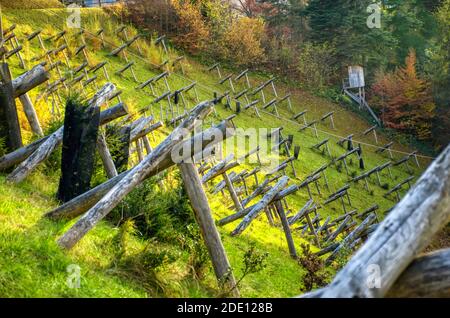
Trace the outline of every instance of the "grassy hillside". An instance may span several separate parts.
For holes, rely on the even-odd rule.
[[[0,179],[0,297],[136,297],[157,296],[212,297],[217,295],[216,286],[211,266],[202,278],[192,275],[189,250],[184,247],[182,242],[150,240],[138,232],[128,236],[112,222],[103,221],[69,252],[61,251],[54,241],[74,222],[55,222],[41,218],[43,214],[58,205],[54,197],[59,179],[58,161],[48,164],[42,167],[23,183],[17,186],[5,183],[5,174]],[[279,108],[281,119],[269,113],[261,113],[261,120],[250,110],[242,112],[234,121],[240,129],[283,127],[285,135],[294,134],[294,144],[301,146],[300,158],[295,163],[298,179],[287,169],[293,182],[299,183],[309,174],[331,160],[324,155],[309,148],[325,138],[330,138],[331,153],[336,157],[346,151],[335,143],[340,137],[366,130],[370,125],[342,107],[292,87],[277,84],[279,96],[292,92],[292,113],[285,105]],[[265,269],[245,278],[241,286],[241,294],[246,297],[287,297],[299,294],[305,270],[289,257],[284,232],[278,227],[270,227],[263,215],[257,220],[239,237],[232,237],[228,234],[238,223],[233,223],[219,229],[231,263],[237,277],[241,275],[244,253],[254,244],[259,252],[268,252]],[[123,91],[122,98],[132,113],[149,104],[154,98],[147,93],[135,89],[136,85],[129,73],[121,78],[113,73],[127,64],[123,57],[108,57],[109,49],[102,48],[101,41],[86,34],[89,61],[93,65],[105,60],[113,83]],[[20,39],[38,29],[42,29],[44,39],[65,28],[65,10],[25,10],[3,9],[3,22],[5,26],[17,24],[15,32]],[[181,76],[179,66],[170,66],[172,73],[168,80],[173,90],[190,84],[189,79],[197,81],[200,100],[211,99],[214,91],[223,92],[230,89],[219,83],[214,73],[206,71],[208,67],[188,58],[184,62],[185,75]],[[138,41],[143,54],[139,57],[135,46],[129,58],[135,61],[135,70],[138,80],[143,81],[161,72],[156,66],[164,61],[162,49],[143,39]],[[349,192],[354,207],[361,211],[376,203],[380,205],[379,216],[395,204],[395,200],[382,197],[387,190],[380,187],[372,179],[370,192],[365,191],[363,183],[353,185]],[[82,27],[91,32],[104,28],[106,41],[117,46],[122,42],[113,32],[121,25],[112,14],[98,9],[82,10]],[[327,122],[319,125],[319,138],[315,137],[311,129],[298,133],[299,125],[288,119],[302,110],[308,110],[307,117],[310,121],[334,110],[336,129],[332,130]],[[316,202],[322,202],[331,193],[349,182],[343,168],[332,166],[327,170],[330,192],[322,186],[322,197],[313,190]],[[371,136],[356,136],[356,140],[363,143],[363,152],[367,170],[389,160],[386,156],[374,154],[374,141]],[[216,220],[232,213],[228,208],[232,202],[228,196],[209,194],[210,204]],[[168,252],[173,259],[150,271],[140,263],[143,251],[163,256]],[[50,128],[55,117],[50,115],[51,103],[41,98],[35,105],[40,119],[45,127]],[[66,282],[68,275],[66,269],[69,264],[78,264],[81,268],[81,289],[68,288]],[[24,55],[28,67],[37,64],[32,58],[41,54],[37,41],[29,42],[22,40]],[[296,213],[309,199],[305,189],[288,198],[289,207]],[[402,167],[393,168],[394,181],[383,173],[381,178],[389,189],[409,175]],[[340,202],[334,202],[319,211],[324,218],[330,215],[334,218],[342,213]],[[179,186],[175,177],[176,169],[172,169],[159,192]],[[220,104],[211,119],[215,123],[233,113]],[[76,29],[68,29],[68,40],[72,50],[81,45]],[[33,138],[23,113],[20,117],[25,140],[29,141]],[[170,127],[166,127],[150,141],[154,147],[170,132]],[[10,61],[14,77],[22,72],[15,56]],[[251,83],[255,86],[268,78],[262,75],[251,74]],[[362,172],[356,161],[348,163],[351,173],[356,176]],[[294,238],[299,252],[301,243],[308,242],[299,232],[294,232]],[[132,266],[117,265],[118,256],[122,251]],[[72,68],[82,63],[81,57],[71,57]],[[245,163],[234,170],[253,169],[254,164]],[[62,40],[56,43],[46,40],[47,49],[63,44]],[[43,88],[38,88],[30,94],[34,102]],[[412,151],[396,142],[394,148],[405,152]],[[174,49],[169,50],[172,59],[182,54]],[[381,134],[379,144],[386,144],[389,140]],[[98,86],[106,81],[99,71]],[[239,70],[221,70],[225,74],[232,72],[238,74]],[[195,104],[193,95],[188,98],[191,107]],[[237,149],[238,157],[249,149]],[[161,204],[156,198],[147,205]],[[331,275],[335,270],[336,264],[327,270]],[[129,38],[137,32],[130,27]],[[419,175],[421,169],[414,167],[415,174]],[[126,236],[126,250],[122,247]],[[399,159],[404,154],[393,154]],[[421,161],[422,169],[427,161]],[[159,87],[160,94],[165,90]],[[235,88],[240,91],[244,86]]]

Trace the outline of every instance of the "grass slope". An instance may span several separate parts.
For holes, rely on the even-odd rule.
[[[178,252],[179,258],[157,275],[166,285],[164,293],[154,294],[150,284],[146,284],[137,277],[119,272],[113,266],[118,248],[115,238],[118,228],[104,220],[92,231],[70,252],[63,252],[56,246],[55,239],[73,223],[57,222],[42,219],[43,214],[57,205],[54,196],[57,187],[58,171],[49,172],[41,168],[19,186],[6,185],[4,175],[0,179],[0,297],[135,297],[158,296],[211,297],[216,295],[214,278],[211,268],[203,280],[192,279],[187,268],[188,255],[175,244],[154,241],[154,248],[168,248]],[[336,130],[331,130],[326,123],[319,124],[320,135],[317,139],[310,130],[300,133],[296,123],[264,113],[260,120],[249,110],[238,115],[234,122],[242,129],[284,127],[285,135],[294,134],[294,143],[301,146],[300,158],[295,163],[299,179],[292,182],[300,182],[307,175],[329,161],[327,157],[308,148],[325,138],[330,138],[331,151],[335,157],[346,151],[336,144],[337,138],[331,135],[344,136],[367,129],[370,125],[338,105],[296,89],[278,84],[279,96],[291,91],[294,111],[290,112],[286,105],[279,108],[282,118],[291,118],[293,114],[308,109],[308,120],[318,119],[329,111],[335,111]],[[240,276],[244,251],[252,244],[256,244],[259,250],[268,252],[267,267],[262,271],[248,277],[242,283],[241,292],[244,297],[287,297],[299,294],[305,270],[289,257],[283,232],[277,227],[270,227],[262,215],[239,237],[232,237],[228,234],[236,226],[236,222],[219,229],[236,276]],[[4,25],[17,24],[16,34],[21,38],[37,29],[42,29],[44,39],[64,28],[67,13],[62,10],[19,10],[7,9],[3,11]],[[135,90],[136,85],[128,74],[121,78],[112,74],[127,63],[122,57],[108,57],[109,49],[102,49],[100,41],[86,36],[91,65],[106,60],[112,81],[124,92],[122,98],[133,112],[147,105],[153,98],[147,93]],[[354,208],[362,210],[377,202],[380,206],[380,216],[396,202],[382,196],[387,190],[380,188],[373,179],[370,194],[365,190],[362,184],[353,185],[349,192]],[[186,77],[198,81],[200,99],[211,99],[213,91],[224,91],[230,88],[219,85],[214,74],[207,72],[207,66],[200,64],[193,59],[187,59],[185,65]],[[115,36],[110,36],[120,24],[115,18],[99,9],[87,9],[82,11],[82,27],[93,32],[104,27],[107,41],[119,46],[120,40]],[[139,44],[144,53],[144,58],[130,57],[136,62],[135,72],[141,82],[161,72],[153,66],[163,62],[164,58],[160,48],[140,40]],[[315,200],[320,203],[332,192],[341,187],[348,181],[346,173],[331,166],[327,173],[331,189],[320,196],[314,192]],[[229,215],[231,200],[221,195],[213,196],[209,194],[210,203],[216,219]],[[68,275],[66,269],[69,264],[78,264],[81,268],[81,289],[68,289],[66,282]],[[363,146],[366,165],[368,169],[387,161],[387,157],[375,154],[371,146]],[[42,122],[47,126],[51,124],[50,103],[42,99],[35,106]],[[28,65],[37,64],[30,60],[41,53],[36,41],[29,44],[23,39],[24,55]],[[308,196],[304,189],[287,199],[294,213],[306,203]],[[130,239],[128,254],[136,254],[148,244],[138,234]],[[382,175],[383,182],[391,187],[409,175],[401,168],[394,168],[394,180],[390,180],[386,174]],[[324,218],[330,215],[334,218],[342,213],[340,203],[335,202],[319,211]],[[168,80],[173,90],[189,84],[188,80],[173,73]],[[216,122],[232,113],[222,105],[217,105],[218,114],[211,119]],[[69,30],[68,37],[72,51],[81,44],[74,34],[77,30]],[[32,136],[22,112],[20,116],[25,139],[31,140]],[[151,140],[154,147],[171,129],[166,127]],[[251,76],[251,82],[255,85],[268,78],[257,74]],[[298,250],[300,244],[307,241],[296,231],[294,237]],[[351,173],[361,174],[356,162],[350,162]],[[246,162],[234,170],[251,169],[256,165]],[[374,144],[373,138],[357,136],[357,140]],[[61,40],[57,43],[46,42],[47,48],[57,47],[62,44]],[[72,67],[81,64],[81,58],[71,58]],[[15,66],[12,70],[15,76],[24,71]],[[30,94],[34,101],[40,92],[39,88]],[[243,155],[247,149],[237,147],[238,155]],[[178,56],[179,52],[171,49],[169,54],[173,57]],[[387,143],[388,139],[381,135],[379,144]],[[99,71],[98,86],[105,81]],[[395,148],[407,151],[406,147],[396,143]],[[18,60],[13,56],[10,62],[16,66]],[[190,105],[194,105],[194,98],[190,96]],[[173,71],[179,72],[178,68],[170,66]],[[421,170],[414,167],[416,176]],[[236,87],[237,92],[244,87]]]

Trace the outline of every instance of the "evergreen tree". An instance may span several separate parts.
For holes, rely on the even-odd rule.
[[[308,18],[309,27],[311,28],[310,37],[314,42],[321,43],[334,43],[337,50],[338,59],[343,67],[352,64],[359,64],[371,68],[375,68],[382,64],[387,63],[394,51],[395,45],[395,41],[385,27],[387,16],[383,15],[381,20],[382,24],[382,28],[369,28],[367,21],[372,12],[368,10],[369,6],[374,3],[370,0],[311,0],[304,12]]]

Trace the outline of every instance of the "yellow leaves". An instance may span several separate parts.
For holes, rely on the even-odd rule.
[[[192,53],[197,53],[201,51],[213,55],[218,58],[227,60],[238,66],[255,63],[260,63],[264,56],[264,51],[262,47],[262,42],[265,34],[264,29],[265,27],[262,19],[236,16],[230,13],[231,12],[225,4],[215,0],[207,0],[199,1],[194,4],[189,1],[175,0],[170,1],[178,17],[178,32],[177,36],[174,40],[180,45]]]
[[[264,56],[264,51],[261,45],[264,35],[264,23],[261,19],[257,19],[245,17],[241,17],[233,21],[231,25],[224,36],[223,47],[224,52],[223,53],[224,57],[232,61],[237,65],[260,63]]]
[[[177,14],[179,19],[178,27],[179,29],[179,36],[174,40],[179,44],[192,53],[194,53],[204,48],[206,44],[206,41],[209,37],[209,31],[203,18],[198,5],[193,4],[188,1],[184,2],[179,0],[171,0],[171,3]]]

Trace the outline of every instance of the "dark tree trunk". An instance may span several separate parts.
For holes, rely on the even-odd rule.
[[[66,202],[89,190],[92,176],[94,170],[95,154],[98,131],[100,123],[100,107],[86,107],[73,100],[68,100],[66,107],[63,138],[61,168],[61,175],[57,197],[63,202]]]
[[[9,64],[3,63],[0,66],[1,83],[0,84],[0,138],[4,138],[5,145],[8,152],[23,147],[20,128],[17,112],[11,75],[8,65]]]

